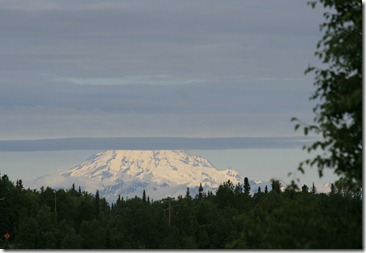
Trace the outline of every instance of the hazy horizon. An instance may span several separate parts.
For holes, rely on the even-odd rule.
[[[296,172],[298,164],[306,158],[306,152],[299,148],[264,148],[258,149],[249,148],[245,149],[207,150],[192,150],[194,149],[183,150],[190,154],[201,156],[209,160],[216,168],[221,170],[231,168],[237,171],[241,176],[250,178],[252,180],[259,180],[266,181],[272,179],[277,179],[287,184],[294,178],[288,176],[288,172]],[[34,180],[39,177],[64,171],[81,163],[96,153],[104,151],[105,150],[59,150],[57,151],[6,151],[0,152],[0,160],[1,174],[7,174],[11,180],[22,179],[26,187],[31,187]],[[333,182],[339,177],[333,174],[333,170],[325,170],[322,178],[318,178],[318,173],[316,169],[307,169],[304,176],[297,172],[296,176],[300,178],[300,186],[306,183],[309,187],[313,182],[318,187],[324,184]],[[65,188],[71,187],[67,185]]]

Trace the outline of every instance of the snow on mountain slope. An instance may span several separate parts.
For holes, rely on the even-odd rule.
[[[101,196],[106,197],[108,201],[114,201],[119,195],[128,197],[141,196],[144,189],[149,196],[155,199],[160,199],[169,196],[185,195],[188,186],[193,197],[197,192],[198,187],[201,183],[205,190],[215,190],[221,184],[229,180],[234,184],[243,183],[244,178],[235,171],[231,169],[221,170],[216,169],[208,160],[202,157],[191,155],[183,151],[163,150],[108,150],[103,152],[95,154],[84,162],[58,175],[48,176],[38,179],[38,184],[48,184],[54,187],[68,187],[65,183],[80,185],[90,192],[92,192],[98,189]],[[252,190],[256,192],[258,186],[264,184],[251,181]]]

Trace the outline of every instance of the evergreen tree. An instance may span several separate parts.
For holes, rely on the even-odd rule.
[[[272,188],[271,192],[280,193],[281,193],[281,188],[280,190],[281,186],[281,183],[277,180],[273,180],[272,178],[271,182],[272,180],[271,184]]]
[[[16,181],[16,188],[21,189],[23,189],[23,184],[21,179],[20,179]]]
[[[218,204],[219,207],[222,208],[230,206],[233,206],[235,201],[234,202],[235,196],[235,188],[233,184],[229,179],[226,183],[225,181],[222,185],[219,185],[219,187],[216,192],[216,197],[215,199]]]
[[[314,181],[312,185],[311,192],[312,194],[316,194],[317,192],[317,190],[314,184]]]
[[[59,248],[62,249],[81,249],[82,245],[82,239],[80,235],[76,233],[74,229],[71,225],[70,223],[65,220],[64,220],[60,222],[60,229],[61,233],[59,233]]]
[[[18,244],[19,242],[19,247],[25,249],[36,249],[39,247],[38,242],[39,229],[39,225],[37,221],[34,217],[30,217],[30,218],[26,220],[26,221],[19,225],[19,229],[18,234],[20,238],[19,237],[19,241],[17,237]]]
[[[302,187],[302,192],[304,193],[308,193],[308,187],[305,183]]]
[[[257,193],[261,193],[261,187],[259,185],[257,192]]]
[[[189,187],[187,187],[186,194],[185,198],[190,199],[191,199]]]
[[[331,183],[330,192],[330,194],[335,194],[335,187],[333,183]]]
[[[121,202],[121,197],[119,193],[117,200],[116,199],[116,203],[115,206],[118,207],[119,207]]]
[[[266,184],[264,193],[267,194],[268,192],[268,188]]]
[[[249,195],[250,193],[250,189],[251,189],[248,178],[246,176],[244,179],[244,193],[245,195]]]
[[[81,225],[80,226],[80,233],[82,237],[82,238],[83,246],[82,244],[83,249],[100,249],[104,248],[105,238],[103,235],[104,230],[99,222],[95,220],[91,221],[82,221]]]
[[[203,195],[203,188],[201,182],[198,190],[198,198],[201,199],[202,199]]]
[[[142,200],[145,204],[146,201],[146,195],[145,188],[143,191]]]
[[[238,195],[242,193],[243,189],[242,185],[239,183],[235,186],[234,192],[237,196]]]
[[[95,197],[95,203],[94,207],[95,211],[95,217],[98,221],[100,217],[100,201],[99,192],[97,189]]]
[[[21,249],[76,249],[80,248],[89,249],[202,249],[222,249],[226,248],[245,249],[362,249],[363,245],[362,198],[351,192],[346,178],[335,182],[334,186],[337,195],[326,194],[312,195],[298,193],[291,188],[285,190],[284,194],[254,194],[254,198],[245,198],[245,194],[236,194],[234,185],[229,181],[220,185],[216,195],[209,191],[210,198],[188,201],[181,196],[176,199],[167,197],[167,201],[157,201],[149,205],[144,204],[139,197],[125,200],[119,196],[116,204],[108,205],[104,198],[100,198],[98,191],[93,195],[86,192],[84,196],[60,189],[57,191],[59,216],[59,223],[54,219],[53,206],[54,197],[52,188],[41,191],[26,189],[20,191],[10,180],[0,178],[0,234],[10,233],[10,240],[0,240],[0,248]],[[100,217],[97,221],[94,209],[97,202],[99,198]]]
[[[55,218],[53,214],[48,206],[42,206],[38,212],[36,218],[37,219],[39,232],[37,240],[38,248],[52,249],[57,247],[57,245],[56,232],[54,228],[57,226]]]

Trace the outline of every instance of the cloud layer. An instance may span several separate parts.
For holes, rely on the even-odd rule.
[[[290,118],[295,115],[305,120],[311,120],[311,105],[308,100],[312,90],[312,79],[302,74],[309,63],[314,63],[313,53],[319,36],[318,25],[321,21],[321,15],[300,1],[283,0],[279,1],[169,1],[164,0],[150,1],[40,1],[2,0],[0,7],[0,26],[2,46],[0,50],[0,139],[15,139],[96,136],[174,136],[197,137],[238,136],[290,136],[294,134]]]

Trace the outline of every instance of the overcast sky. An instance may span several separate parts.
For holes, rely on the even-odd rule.
[[[305,1],[283,0],[245,0],[202,0],[198,1],[164,0],[128,1],[62,0],[0,0],[0,140],[77,137],[162,137],[166,136],[187,137],[221,137],[288,136],[303,135],[294,131],[290,118],[296,116],[305,121],[312,120],[312,104],[308,99],[314,90],[312,76],[305,76],[304,71],[309,64],[318,64],[314,55],[317,42],[320,38],[319,25],[322,21],[322,12],[310,8]]]

